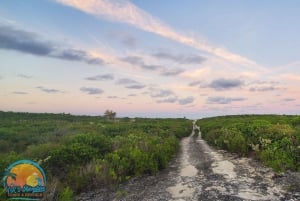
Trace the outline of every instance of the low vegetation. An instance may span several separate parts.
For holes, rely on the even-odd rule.
[[[46,172],[47,178],[47,192],[45,193],[44,200],[72,200],[73,196],[83,191],[103,186],[113,188],[132,177],[147,174],[154,174],[165,167],[177,151],[179,147],[179,139],[190,134],[192,126],[192,121],[185,119],[172,119],[116,118],[116,113],[108,110],[104,116],[93,117],[89,116],[75,116],[67,114],[43,114],[0,112],[0,171],[3,171],[8,165],[17,160],[22,159],[29,159],[38,162]],[[5,196],[3,192],[3,188],[0,188],[0,200],[5,200]]]
[[[249,155],[254,156],[260,160],[266,165],[271,167],[277,171],[291,170],[296,171],[300,171],[300,116],[276,115],[238,115],[234,116],[225,116],[201,119],[198,122],[201,128],[203,138],[210,144],[223,149],[238,153],[240,155]]]
[[[44,200],[72,200],[74,196],[82,191],[102,187],[115,188],[121,183],[135,176],[150,174],[154,174],[165,167],[178,150],[180,138],[190,135],[192,122],[184,118],[176,119],[116,118],[116,113],[108,109],[103,116],[75,116],[67,114],[43,114],[0,112],[0,171],[4,170],[11,163],[20,159],[28,159],[38,162],[46,172],[47,178],[47,191],[44,195]],[[279,171],[289,170],[300,171],[300,116],[272,115],[238,115],[200,119],[197,123],[201,127],[202,137],[210,144],[237,153],[242,156],[253,156],[259,159],[265,164]],[[0,186],[0,201],[5,199],[4,189]]]

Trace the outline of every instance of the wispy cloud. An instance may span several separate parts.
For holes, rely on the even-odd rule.
[[[261,86],[259,87],[250,87],[249,91],[250,90],[251,92],[255,92],[258,91],[260,92],[273,91],[278,89],[280,89],[273,86]]]
[[[100,57],[96,57],[92,54],[84,50],[71,48],[64,48],[57,44],[46,40],[42,39],[42,37],[36,33],[23,30],[10,26],[0,26],[0,49],[11,50],[33,55],[49,57],[73,61],[80,61],[85,62],[89,64],[96,64],[101,65],[105,63]]]
[[[160,65],[151,65],[145,64],[145,63],[142,57],[134,56],[130,56],[126,57],[121,59],[121,60],[133,65],[138,66],[143,69],[148,70],[155,71],[159,72],[160,75],[167,76],[175,76],[184,72],[184,69],[178,68],[167,68]]]
[[[16,22],[10,19],[8,19],[2,16],[0,16],[0,21],[1,23],[10,24],[16,24]]]
[[[135,48],[137,44],[137,39],[134,37],[130,35],[125,35],[122,40],[121,40],[124,45],[131,48]]]
[[[296,101],[296,99],[294,98],[286,98],[284,99],[283,100],[283,101],[288,102]]]
[[[155,58],[162,59],[170,60],[181,64],[199,64],[203,63],[206,59],[206,58],[201,56],[195,55],[175,55],[165,52],[158,52],[151,55],[155,57]]]
[[[161,75],[166,76],[175,76],[180,74],[184,72],[184,69],[178,68],[168,68],[170,69],[166,69],[161,72]]]
[[[33,78],[33,76],[22,74],[18,74],[17,76],[21,78],[29,79]]]
[[[150,96],[154,98],[158,98],[170,96],[176,94],[172,91],[167,89],[162,89],[150,88]]]
[[[117,96],[107,96],[108,99],[125,99],[125,98]]]
[[[123,79],[119,79],[116,83],[116,84],[121,85],[122,85],[126,88],[131,89],[142,89],[146,87],[146,85],[140,83],[134,80],[126,78],[121,78]]]
[[[99,88],[89,87],[81,87],[80,90],[81,91],[90,95],[101,94],[104,92],[103,90]]]
[[[177,97],[167,97],[169,98],[162,99],[157,101],[157,103],[175,103],[179,100],[178,99]]]
[[[203,82],[201,81],[192,81],[194,82],[190,82],[189,85],[190,86],[198,86]]]
[[[144,65],[144,62],[142,58],[137,56],[126,56],[128,57],[121,58],[121,60],[131,64],[133,65],[137,65],[140,66]]]
[[[137,66],[143,69],[153,71],[159,71],[157,72],[162,71],[166,69],[162,66],[160,65],[149,65],[145,64],[145,63],[142,57],[136,56],[126,56],[128,57],[121,58],[121,60],[135,66]]]
[[[147,65],[145,64],[141,66],[143,69],[153,71],[164,71],[165,68],[163,66],[159,65]]]
[[[203,87],[207,87],[212,88],[216,90],[224,90],[229,89],[236,88],[240,87],[244,85],[244,82],[242,80],[238,79],[231,79],[219,78],[221,79],[216,79],[211,82],[210,84],[202,86]]]
[[[169,89],[162,89],[151,87],[150,89],[149,87],[149,92],[146,94],[149,94],[151,98],[157,99],[156,100],[156,102],[159,103],[176,103],[180,105],[186,105],[191,103],[194,102],[195,98],[191,96],[183,98],[180,98],[176,93]]]
[[[196,81],[202,80],[207,77],[212,75],[212,74],[217,71],[215,71],[210,67],[207,66],[205,67],[198,69],[186,71],[180,75],[183,77],[190,80],[196,80],[192,82],[198,82]]]
[[[60,93],[65,93],[63,91],[56,89],[46,88],[42,86],[38,86],[37,88],[41,90],[43,92],[51,94]]]
[[[137,81],[127,78],[123,78],[119,79],[116,83],[120,85],[121,85],[136,84],[137,82]]]
[[[59,58],[65,60],[76,61],[80,61],[85,62],[89,64],[96,64],[100,65],[104,64],[104,61],[102,59],[95,57],[89,53],[84,50],[76,49],[69,48],[69,49],[62,50],[57,52],[52,52],[52,57]]]
[[[28,93],[27,92],[19,91],[14,91],[13,94],[22,95],[27,95]]]
[[[98,75],[90,77],[85,78],[86,80],[95,81],[105,81],[112,80],[114,79],[114,75],[112,74],[105,74],[103,75]]]
[[[215,97],[208,97],[207,99],[207,103],[210,104],[229,104],[233,102],[242,101],[246,100],[246,99],[241,97],[233,98],[225,97],[217,96]]]
[[[178,100],[178,102],[180,105],[184,105],[189,104],[194,102],[195,98],[191,96],[184,98]]]
[[[191,96],[184,98],[178,98],[177,96],[173,95],[169,96],[171,97],[165,97],[167,98],[157,100],[156,102],[159,103],[178,103],[180,105],[186,105],[194,102],[195,98]]]
[[[97,0],[99,1],[91,0],[80,1],[74,0],[55,0],[60,3],[68,6],[73,7],[82,11],[99,17],[103,17],[112,21],[120,22],[128,24],[136,27],[145,31],[151,32],[175,41],[209,53],[227,60],[231,62],[239,63],[245,65],[256,65],[256,63],[245,57],[232,53],[224,48],[216,47],[210,45],[206,42],[201,41],[196,39],[192,37],[187,36],[176,31],[172,28],[133,4],[129,1],[123,0]]]
[[[284,89],[278,85],[280,84],[280,83],[276,81],[255,81],[251,83],[249,83],[250,89],[249,87],[249,91],[254,92],[263,92],[279,90]]]
[[[147,86],[142,84],[136,83],[138,84],[133,84],[126,86],[125,87],[129,89],[142,89],[146,87]]]
[[[110,32],[108,36],[109,36],[110,39],[116,40],[120,41],[123,45],[129,48],[135,48],[138,42],[138,39],[131,34],[123,30],[122,31],[118,30],[119,31]]]

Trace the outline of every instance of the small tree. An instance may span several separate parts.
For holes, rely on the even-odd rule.
[[[116,112],[115,112],[111,110],[106,110],[104,114],[104,117],[108,119],[109,120],[114,120],[116,116]]]

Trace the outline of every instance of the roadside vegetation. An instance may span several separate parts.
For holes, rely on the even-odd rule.
[[[197,121],[201,128],[203,138],[210,144],[219,148],[229,150],[227,151],[235,152],[242,156],[254,156],[268,166],[279,172],[287,170],[300,171],[300,116],[278,115],[238,115],[234,116],[225,116],[209,118],[205,118]]]
[[[47,176],[47,191],[44,195],[44,200],[72,200],[73,196],[83,191],[91,190],[94,188],[105,187],[116,188],[118,184],[127,180],[133,177],[148,174],[153,174],[166,167],[171,158],[175,155],[179,147],[179,141],[181,138],[189,135],[192,128],[192,121],[183,118],[178,119],[116,118],[116,112],[107,110],[103,116],[75,116],[67,114],[43,114],[0,112],[0,173],[13,162],[20,159],[28,159],[38,162],[45,171]],[[5,200],[4,190],[1,185],[0,190],[0,200]]]

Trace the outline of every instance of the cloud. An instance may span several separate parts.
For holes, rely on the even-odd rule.
[[[33,77],[28,75],[22,74],[18,74],[17,76],[21,78],[30,79]]]
[[[129,48],[135,48],[138,42],[137,38],[135,37],[131,34],[130,33],[123,30],[116,30],[118,31],[111,32],[110,31],[109,36],[111,39],[120,41],[123,45]]]
[[[132,89],[141,89],[146,87],[146,85],[140,83],[134,80],[126,78],[121,78],[123,79],[119,79],[116,83],[116,84],[125,86],[125,88]]]
[[[173,69],[166,69],[161,72],[161,75],[166,76],[175,76],[184,72],[184,70],[179,68],[175,68]]]
[[[194,97],[190,96],[185,98],[178,98],[178,97],[174,95],[170,95],[172,96],[159,100],[155,101],[158,103],[178,103],[180,105],[186,105],[191,103],[194,102]]]
[[[158,98],[165,97],[172,95],[174,95],[174,92],[170,90],[164,89],[155,89],[151,88],[150,91],[150,96],[154,98]]]
[[[134,65],[143,66],[144,64],[144,62],[142,58],[137,56],[127,56],[129,57],[125,57],[121,59],[121,60],[131,64]]]
[[[222,58],[231,62],[237,63],[245,65],[257,65],[255,62],[237,54],[232,53],[223,48],[217,47],[210,45],[206,42],[201,41],[196,39],[192,37],[187,36],[176,31],[156,18],[152,16],[143,10],[139,8],[129,1],[123,0],[97,0],[99,1],[91,0],[80,1],[72,0],[55,0],[60,3],[77,9],[90,14],[98,17],[102,17],[112,21],[124,23],[131,25],[142,30],[156,34],[189,46]]]
[[[190,83],[189,82],[189,86],[196,86],[201,84],[203,82],[201,81],[194,81]]]
[[[251,87],[249,90],[252,92],[259,91],[260,92],[273,91],[278,89],[280,89],[273,86],[262,86],[260,87]]]
[[[279,90],[282,88],[277,86],[280,84],[278,81],[255,81],[249,84],[250,85],[254,85],[249,88],[249,91],[254,92],[261,92],[272,91]]]
[[[185,72],[181,74],[182,77],[192,80],[200,80],[207,79],[208,76],[211,76],[211,74],[215,74],[216,70],[213,70],[211,67],[208,66],[198,69],[185,71]]]
[[[180,105],[184,105],[189,104],[194,102],[194,97],[190,96],[186,98],[179,99],[178,102]]]
[[[53,57],[58,58],[65,60],[76,61],[81,61],[85,62],[89,64],[96,64],[100,65],[104,64],[104,61],[102,59],[98,58],[96,58],[91,55],[87,52],[83,50],[74,49],[68,48],[70,49],[63,50],[59,51],[61,52],[53,53]]]
[[[155,102],[160,103],[177,103],[180,105],[185,105],[193,102],[194,101],[194,97],[190,96],[185,98],[179,98],[177,94],[175,94],[172,90],[166,89],[162,89],[151,87],[150,89],[149,87],[149,92],[146,94],[149,94],[151,98],[159,99]]]
[[[149,65],[145,64],[143,59],[141,57],[135,56],[129,56],[127,57],[121,59],[121,60],[133,65],[138,66],[143,69],[154,71],[156,71],[160,72],[161,75],[166,76],[175,76],[183,72],[184,72],[184,70],[179,68],[168,69],[160,65]]]
[[[234,98],[223,97],[215,96],[217,97],[208,97],[207,99],[207,103],[212,104],[229,104],[233,102],[243,101],[247,99],[243,98],[240,97]]]
[[[146,85],[140,84],[134,84],[126,86],[125,85],[126,88],[131,89],[142,89],[146,87]]]
[[[130,35],[126,35],[122,40],[122,43],[126,46],[132,48],[136,47],[137,41],[138,40],[134,37]]]
[[[159,100],[158,99],[157,103],[174,103],[178,101],[178,98],[176,97],[170,97],[165,99]]]
[[[134,94],[128,94],[128,97],[136,97],[138,95]]]
[[[98,75],[90,77],[85,78],[86,80],[95,81],[104,81],[113,80],[114,78],[115,77],[111,74],[105,74],[103,75]]]
[[[286,102],[296,101],[296,99],[292,98],[286,98],[282,100]]]
[[[147,65],[145,64],[141,66],[143,69],[154,71],[159,71],[164,69],[164,67],[160,65]]]
[[[143,59],[141,57],[135,56],[129,56],[127,57],[121,59],[121,60],[126,62],[132,65],[138,66],[143,69],[154,71],[159,71],[164,69],[165,68],[159,65],[149,65],[145,64]]]
[[[28,93],[27,92],[19,91],[14,91],[13,94],[22,95],[27,95]]]
[[[22,52],[40,56],[46,56],[50,54],[50,53],[54,51],[54,45],[49,42],[40,40],[38,36],[34,33],[16,29],[12,27],[8,26],[1,26],[0,29],[0,48],[3,49],[12,50],[16,50]]]
[[[116,96],[107,96],[108,99],[120,99],[120,97]]]
[[[116,82],[116,83],[120,85],[121,85],[136,84],[137,82],[137,81],[130,79],[126,78],[122,78],[120,79]]]
[[[212,88],[216,90],[223,90],[235,88],[240,87],[244,85],[244,82],[238,79],[227,79],[222,78],[214,80],[206,87]],[[203,87],[205,87],[204,85]]]
[[[47,88],[40,86],[36,88],[40,89],[42,92],[43,92],[51,94],[60,93],[64,93],[64,92],[57,89],[53,89]]]
[[[81,87],[80,90],[81,91],[86,93],[90,95],[98,94],[102,94],[104,91],[102,89],[90,87]]]
[[[169,60],[182,64],[200,64],[204,62],[207,59],[201,56],[195,55],[185,56],[187,55],[173,55],[169,53],[163,52],[158,52],[151,55],[159,59],[164,59]]]
[[[59,45],[52,42],[46,41],[42,39],[39,35],[33,32],[30,32],[13,27],[9,26],[0,26],[0,49],[12,50],[20,52],[37,56],[42,56],[72,61],[81,61],[90,64],[94,64],[101,65],[105,62],[100,58],[94,56],[88,52],[84,50],[77,49],[71,48],[64,48]]]

